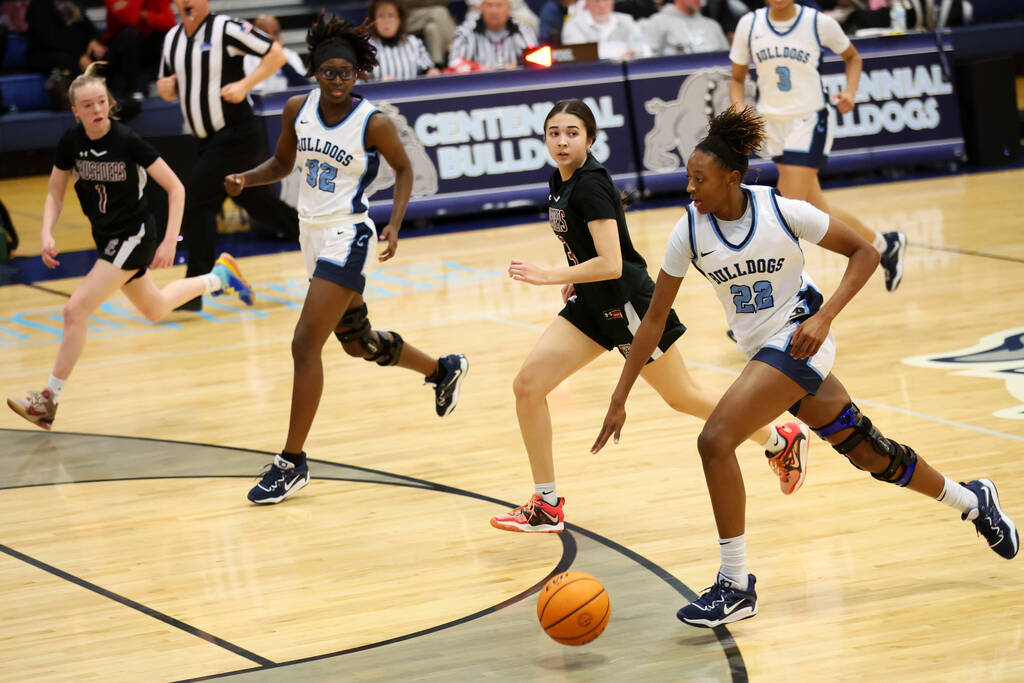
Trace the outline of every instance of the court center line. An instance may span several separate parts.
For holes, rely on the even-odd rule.
[[[172,617],[113,592],[4,545],[0,543],[0,551],[16,559],[36,567],[57,577],[75,584],[190,634],[263,666],[272,666],[274,662]]]

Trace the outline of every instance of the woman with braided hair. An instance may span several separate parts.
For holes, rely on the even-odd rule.
[[[300,245],[311,281],[292,341],[294,373],[289,429],[285,446],[247,497],[254,503],[269,504],[284,500],[310,482],[304,447],[323,390],[322,348],[333,331],[347,354],[384,366],[397,365],[422,374],[435,391],[435,406],[438,416],[446,416],[454,410],[468,365],[465,355],[453,354],[435,358],[404,342],[399,333],[373,329],[362,295],[377,233],[368,213],[366,190],[376,177],[381,154],[395,172],[394,197],[390,219],[378,238],[385,245],[378,258],[382,262],[395,256],[398,234],[411,194],[413,171],[394,124],[365,99],[351,92],[357,77],[369,74],[378,63],[365,27],[357,27],[333,17],[328,21],[322,12],[306,34],[309,53],[308,76],[315,76],[318,87],[307,94],[289,98],[282,113],[282,130],[274,155],[254,169],[224,177],[225,189],[234,197],[245,187],[275,183],[289,174],[297,163],[306,171],[299,192]]]
[[[860,469],[868,471],[875,479],[914,490],[953,507],[983,535],[994,552],[1009,560],[1018,553],[1019,535],[1011,519],[1002,512],[994,483],[984,478],[959,485],[935,470],[909,447],[883,436],[860,411],[831,370],[837,350],[830,323],[867,281],[880,259],[873,246],[846,224],[803,201],[783,198],[771,187],[741,184],[750,156],[764,141],[764,122],[750,109],[730,109],[713,119],[707,136],[698,144],[687,165],[688,191],[693,201],[672,232],[650,305],[633,339],[633,347],[615,389],[601,431],[591,451],[598,452],[613,434],[617,441],[625,419],[625,401],[647,355],[653,350],[690,263],[713,284],[748,364],[715,407],[697,440],[719,536],[722,564],[714,586],[676,614],[683,623],[710,628],[756,615],[755,575],[747,573],[745,553],[745,491],[734,449],[755,429],[788,409]],[[845,273],[831,297],[826,301],[805,271],[799,237],[849,258]]]

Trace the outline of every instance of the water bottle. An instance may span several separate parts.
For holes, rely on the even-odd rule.
[[[890,10],[891,24],[891,32],[895,34],[901,34],[906,32],[907,26],[907,20],[906,9],[902,0],[894,0]]]

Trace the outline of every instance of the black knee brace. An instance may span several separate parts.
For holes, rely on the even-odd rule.
[[[910,448],[881,435],[868,418],[862,414],[854,403],[850,402],[831,423],[822,427],[812,429],[823,439],[845,429],[852,428],[854,433],[838,444],[833,444],[833,448],[849,459],[849,453],[866,438],[875,451],[889,460],[887,468],[882,473],[871,473],[872,478],[904,487],[910,482],[916,466],[917,454]],[[858,469],[862,469],[850,459],[851,464]],[[902,475],[897,474],[902,467]]]
[[[397,332],[373,331],[367,316],[367,308],[365,303],[360,306],[349,310],[342,317],[337,328],[349,328],[343,332],[335,331],[335,335],[343,345],[358,340],[364,353],[369,354],[364,356],[364,360],[373,361],[382,366],[396,365],[398,362],[404,342]]]

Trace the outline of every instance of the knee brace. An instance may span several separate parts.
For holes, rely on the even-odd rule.
[[[379,366],[397,365],[404,342],[397,332],[373,331],[367,316],[367,308],[365,304],[347,311],[342,317],[337,328],[348,328],[343,332],[336,330],[335,335],[342,344],[358,341],[362,350],[367,355],[363,356],[364,360],[376,362]]]
[[[863,469],[850,459],[848,454],[864,440],[868,439],[871,446],[879,454],[888,459],[889,463],[886,469],[880,473],[871,473],[872,478],[904,487],[910,482],[916,466],[917,454],[910,448],[881,435],[868,418],[862,414],[854,403],[850,402],[832,422],[822,427],[812,429],[823,439],[845,429],[852,428],[854,433],[838,444],[833,444],[833,448],[845,456],[856,469]]]

